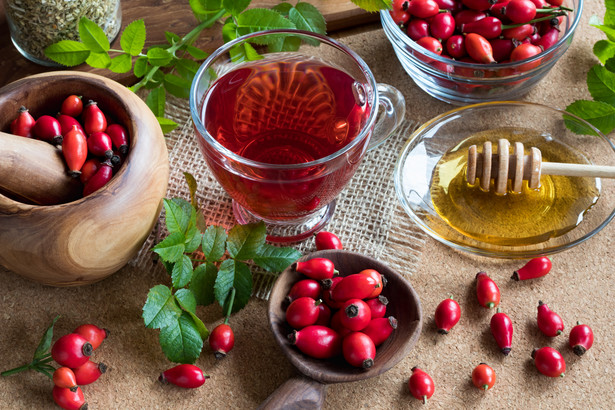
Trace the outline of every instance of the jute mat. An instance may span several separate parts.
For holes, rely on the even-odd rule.
[[[410,275],[418,265],[421,249],[427,236],[412,223],[398,204],[394,189],[393,172],[399,151],[418,124],[410,119],[405,119],[386,143],[367,153],[357,172],[338,198],[335,212],[331,222],[324,228],[339,235],[345,249],[367,255],[383,261],[404,275]],[[208,225],[219,225],[228,230],[236,223],[233,216],[231,199],[217,182],[204,162],[195,139],[188,101],[171,97],[167,102],[167,116],[179,124],[178,128],[166,136],[170,166],[170,177],[167,198],[181,197],[189,201],[189,190],[184,177],[185,172],[192,174],[198,183],[196,197]],[[158,223],[131,264],[141,269],[164,269],[161,264],[153,264],[154,254],[150,249],[166,235],[163,212]],[[253,296],[266,300],[277,276],[253,266]],[[313,240],[307,240],[293,246],[305,254],[315,250]]]

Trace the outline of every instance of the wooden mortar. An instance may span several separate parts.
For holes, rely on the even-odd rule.
[[[99,190],[87,197],[56,205],[43,206],[24,203],[0,193],[0,264],[19,275],[44,284],[58,286],[75,286],[99,281],[120,269],[139,251],[157,221],[167,189],[169,173],[168,155],[163,134],[153,113],[139,97],[117,82],[98,75],[72,71],[62,71],[34,75],[14,82],[0,89],[0,130],[6,131],[20,106],[26,106],[35,118],[58,109],[66,95],[75,94],[96,101],[103,111],[127,128],[130,139],[130,149],[125,161],[109,183]],[[30,174],[22,178],[22,183],[38,185],[37,176]],[[17,173],[24,171],[16,168]]]

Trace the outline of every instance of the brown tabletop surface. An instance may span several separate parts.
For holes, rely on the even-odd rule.
[[[391,408],[422,408],[422,404],[409,395],[406,385],[412,366],[421,367],[432,375],[437,386],[428,408],[480,408],[615,409],[615,332],[611,315],[615,295],[612,242],[615,227],[611,224],[596,236],[574,248],[552,256],[553,270],[547,277],[531,282],[513,282],[508,278],[524,261],[486,259],[455,251],[430,238],[419,245],[420,259],[418,266],[406,272],[422,303],[425,323],[421,337],[415,349],[393,369],[374,379],[327,386],[326,409]],[[141,318],[141,310],[149,288],[167,280],[163,273],[143,272],[128,266],[102,282],[78,288],[52,288],[33,283],[0,268],[0,281],[3,291],[0,297],[0,371],[28,362],[42,332],[56,314],[63,315],[56,327],[57,335],[66,333],[80,323],[91,322],[110,329],[112,334],[96,354],[96,359],[109,364],[109,371],[97,383],[83,387],[91,409],[210,408],[254,409],[296,372],[275,344],[267,322],[267,301],[253,297],[246,308],[232,316],[237,345],[227,358],[217,362],[206,348],[197,363],[211,377],[203,387],[190,391],[159,385],[157,375],[170,365],[160,350],[157,331],[146,329]],[[587,72],[598,61],[592,52],[592,45],[604,36],[599,30],[589,25],[590,15],[604,16],[604,3],[600,0],[588,0],[571,47],[551,71],[523,100],[564,108],[576,99],[590,98],[585,81]],[[363,57],[372,69],[377,80],[397,87],[406,97],[409,118],[423,122],[453,107],[422,92],[401,68],[380,24],[376,22],[332,34]],[[486,270],[500,285],[503,306],[516,317],[512,354],[504,358],[494,347],[487,324],[492,313],[475,305],[474,278],[479,270]],[[0,379],[0,408],[52,408],[51,383],[35,371],[22,374]],[[568,366],[565,378],[550,379],[538,374],[530,359],[532,348],[549,345],[562,350]],[[456,295],[464,310],[459,325],[444,338],[436,333],[433,316],[437,303],[450,295]],[[543,337],[535,326],[537,300],[543,300],[563,317],[566,327],[564,334],[554,339]],[[577,320],[589,324],[595,332],[595,345],[582,357],[576,357],[567,346],[568,331]],[[488,362],[497,371],[498,381],[492,390],[483,393],[471,386],[470,373],[479,362]],[[0,62],[0,81],[15,78],[15,67],[22,68],[30,65],[13,53],[10,61],[4,55]],[[210,330],[223,320],[219,306],[200,309],[201,317]],[[10,43],[5,26],[0,26],[0,46]],[[165,8],[179,2],[157,1],[149,4]],[[8,66],[14,73],[7,75]]]

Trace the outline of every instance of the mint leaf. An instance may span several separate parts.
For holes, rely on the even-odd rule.
[[[600,61],[603,65],[607,60],[615,55],[615,43],[608,40],[600,40],[595,43],[593,48],[593,52]]]
[[[609,104],[599,101],[577,100],[568,106],[565,110],[584,119],[605,134],[609,134],[615,127],[615,108]],[[567,127],[572,131],[579,134],[590,135],[596,135],[593,130],[576,122],[565,120]]]
[[[138,56],[142,51],[145,45],[146,35],[146,28],[143,20],[134,20],[124,29],[120,38],[120,46],[123,51],[132,56]]]
[[[173,59],[173,55],[167,50],[163,48],[159,47],[153,47],[147,51],[147,58],[149,63],[153,66],[165,66],[169,64]]]
[[[245,11],[236,17],[237,30],[240,35],[243,35],[257,31],[274,29],[295,28],[295,24],[290,21],[274,10],[262,8],[253,8]]]
[[[218,272],[218,268],[212,263],[205,263],[196,267],[193,273],[193,276],[189,288],[193,293],[196,299],[197,305],[207,306],[211,304],[215,301],[214,286]]]
[[[157,119],[163,133],[164,134],[166,134],[172,131],[179,126],[178,125],[178,124],[172,120],[157,115],[156,119]]]
[[[168,92],[176,97],[185,99],[189,98],[189,94],[191,85],[191,82],[174,74],[169,73],[164,76],[164,86],[167,91]]]
[[[119,73],[125,73],[131,70],[132,66],[132,60],[129,54],[121,54],[120,55],[112,59],[108,67],[112,72]]]
[[[293,248],[287,247],[279,247],[267,244],[265,244],[258,256],[253,258],[254,263],[268,271],[273,272],[281,272],[293,263],[301,256],[301,252]]]
[[[189,227],[194,209],[189,202],[180,198],[173,198],[171,201],[165,198],[164,201],[166,224],[167,229],[171,233],[180,232],[185,233]]]
[[[217,278],[214,287],[214,291],[216,299],[226,312],[227,306],[229,302],[228,295],[234,287],[236,291],[232,312],[236,312],[243,308],[247,303],[250,297],[253,285],[251,272],[248,266],[243,262],[227,259],[221,263]]]
[[[195,297],[192,291],[188,289],[179,289],[175,294],[176,299],[181,308],[191,316],[198,331],[202,339],[205,340],[209,336],[209,332],[204,323],[200,320],[196,314],[196,305],[197,305]]]
[[[91,52],[85,62],[92,67],[104,69],[109,67],[111,64],[111,59],[107,52]]]
[[[202,251],[206,259],[210,262],[218,261],[223,257],[226,249],[226,243],[228,235],[223,227],[211,225],[207,228],[203,235],[202,242]]]
[[[252,0],[222,0],[222,7],[234,16],[238,15],[248,7],[251,1]]]
[[[156,88],[151,90],[146,98],[146,104],[154,114],[156,116],[163,116],[165,111],[166,101],[166,94],[164,88]]]
[[[390,9],[392,4],[392,0],[352,0],[353,3],[363,9],[369,12],[377,12],[382,9]]]
[[[33,357],[33,361],[39,360],[47,355],[51,346],[52,341],[53,337],[53,329],[55,324],[60,317],[58,314],[52,321],[52,322],[46,330],[39,342],[39,343],[36,349]]]
[[[159,340],[160,344],[165,355],[170,361],[178,363],[194,363],[199,356],[203,346],[203,340],[195,323],[190,314],[183,311],[176,321],[161,329]]]
[[[603,66],[599,64],[595,64],[588,72],[587,77],[587,84],[589,92],[594,100],[605,102],[615,106],[615,73],[609,71]]]
[[[86,17],[82,17],[79,21],[78,28],[80,39],[91,51],[96,53],[101,52],[107,52],[110,48],[110,44],[108,39],[102,28],[101,28],[95,23]]]
[[[164,285],[158,285],[150,289],[143,310],[142,316],[146,327],[149,328],[162,328],[172,324],[177,321],[182,312],[180,307],[176,304],[175,299],[170,289]]]
[[[298,29],[315,32],[324,35],[326,32],[326,23],[324,18],[317,8],[311,4],[306,2],[298,2],[295,7],[290,9],[288,16],[291,21],[295,24]]]
[[[147,72],[149,68],[147,62],[147,58],[145,57],[141,57],[137,58],[134,64],[133,71],[134,75],[137,77],[144,77]]]
[[[170,262],[175,262],[179,261],[183,257],[185,249],[185,237],[183,233],[179,232],[174,232],[169,235],[163,240],[153,247],[153,251],[159,255],[161,259]]]
[[[257,257],[266,240],[266,225],[262,222],[242,225],[235,225],[229,232],[227,243],[227,248],[231,257],[240,260],[249,260]]]
[[[85,62],[90,54],[90,51],[86,45],[80,42],[69,40],[62,40],[49,46],[44,51],[45,55],[53,61],[68,67],[76,66]]]
[[[177,289],[185,287],[189,283],[192,278],[193,268],[192,263],[189,257],[185,254],[174,264],[172,272],[172,283],[173,287]]]

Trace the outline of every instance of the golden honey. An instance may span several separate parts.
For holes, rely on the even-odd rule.
[[[564,234],[580,224],[584,215],[596,202],[600,194],[600,182],[599,178],[542,175],[540,189],[529,189],[526,180],[521,193],[513,193],[509,184],[506,195],[494,193],[493,180],[488,192],[479,188],[480,180],[473,185],[466,183],[466,168],[468,147],[475,144],[480,148],[485,141],[493,141],[494,154],[497,154],[497,139],[507,138],[513,146],[516,141],[523,142],[527,155],[531,146],[541,149],[543,161],[588,164],[589,162],[581,152],[550,137],[532,130],[514,127],[485,131],[471,136],[449,151],[441,158],[434,171],[431,187],[432,202],[437,213],[454,229],[464,235],[477,240],[495,245],[518,246],[536,244]]]

